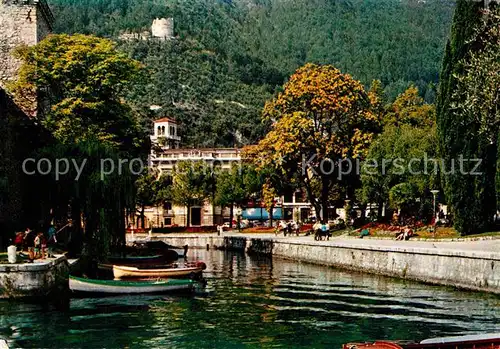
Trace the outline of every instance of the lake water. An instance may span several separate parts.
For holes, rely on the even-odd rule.
[[[341,271],[329,268],[274,259],[256,258],[237,253],[197,250],[194,257],[205,261],[208,267],[206,271],[207,286],[192,296],[134,296],[93,299],[72,299],[67,309],[59,310],[51,305],[37,305],[0,301],[0,338],[7,338],[11,347],[34,348],[257,348],[340,348],[342,344],[351,341],[385,339],[420,340],[431,337],[489,332],[500,332],[500,297],[481,293],[456,291],[452,289],[362,274]]]

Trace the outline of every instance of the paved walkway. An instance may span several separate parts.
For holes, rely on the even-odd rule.
[[[230,236],[252,238],[275,239],[273,240],[284,241],[294,243],[302,243],[324,245],[337,245],[341,244],[351,246],[384,248],[385,247],[392,247],[412,249],[433,249],[466,252],[480,252],[497,253],[500,257],[500,239],[494,240],[462,241],[445,242],[423,241],[406,241],[367,239],[361,239],[352,237],[340,236],[331,238],[327,241],[315,241],[313,236],[287,236],[271,234],[268,233],[258,234],[259,233],[249,234],[235,232],[224,232],[222,236]],[[157,237],[217,237],[217,233],[203,234],[177,234],[153,235]],[[138,236],[136,233],[136,238],[140,239],[145,237],[144,235]]]
[[[407,248],[433,248],[464,251],[477,251],[498,252],[500,255],[500,240],[463,241],[451,242],[412,241],[381,240],[373,239],[366,239],[339,237],[330,238],[330,240],[321,242],[315,241],[313,237],[281,237],[278,239],[295,240],[298,242],[307,242],[311,241],[325,244],[334,244],[343,243],[351,245],[360,246],[396,247]]]

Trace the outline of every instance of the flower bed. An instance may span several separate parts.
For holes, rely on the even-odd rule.
[[[416,237],[425,238],[455,238],[460,235],[452,228],[440,227],[435,228],[435,232],[430,230],[431,226],[426,225],[420,221],[408,226],[413,229]],[[405,226],[400,226],[383,223],[372,222],[365,225],[359,229],[351,233],[350,235],[358,235],[361,230],[368,229],[370,236],[377,237],[393,237],[402,230]]]

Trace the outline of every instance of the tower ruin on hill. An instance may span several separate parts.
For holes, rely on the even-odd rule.
[[[128,32],[123,32],[119,35],[119,39],[124,40],[146,40],[153,39],[163,41],[167,40],[171,40],[175,38],[174,33],[174,18],[154,18],[151,28],[151,32],[147,30],[142,32],[134,32],[126,31]]]
[[[37,44],[40,41],[52,31],[54,20],[52,13],[45,0],[0,0],[0,87],[4,87],[6,82],[13,80],[16,76],[21,63],[20,61],[12,57],[12,51],[17,47],[24,44],[29,46]]]
[[[158,38],[164,40],[172,39],[174,36],[174,22],[173,18],[169,18],[167,19],[163,18],[159,19],[158,18],[153,21],[152,28],[152,35],[154,38]]]

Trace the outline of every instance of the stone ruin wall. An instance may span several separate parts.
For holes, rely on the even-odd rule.
[[[23,44],[30,45],[35,45],[51,32],[54,19],[45,0],[0,0],[0,86],[4,87],[6,82],[14,79],[20,66],[20,62],[12,56],[12,51],[17,47]]]
[[[174,18],[157,18],[154,19],[150,30],[148,30],[141,32],[127,31],[123,31],[119,34],[118,39],[127,41],[140,40],[151,40],[151,39],[163,41],[164,40],[170,40],[175,38],[174,33]]]
[[[152,36],[156,38],[165,39],[170,39],[174,37],[174,22],[173,18],[169,18],[167,19],[163,18],[159,19],[158,18],[153,21],[152,28]]]
[[[12,56],[12,50],[21,45],[35,45],[52,31],[53,16],[44,0],[0,0],[0,132],[3,136],[0,140],[0,247],[6,243],[6,239],[14,227],[21,222],[36,216],[39,211],[38,207],[39,178],[26,177],[22,172],[22,160],[32,155],[33,150],[38,148],[45,144],[45,137],[30,117],[17,106],[10,95],[4,90],[7,82],[14,80],[21,63]]]

